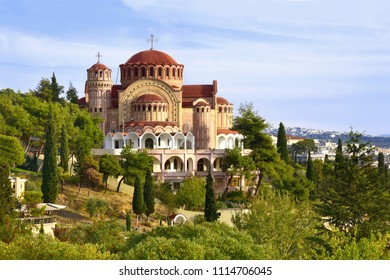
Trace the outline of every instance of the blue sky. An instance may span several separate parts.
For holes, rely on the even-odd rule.
[[[0,0],[0,88],[10,88],[24,92],[35,88],[42,77],[50,78],[54,71],[59,82],[67,89],[70,81],[77,89],[80,97],[84,96],[85,70],[97,61],[96,52],[102,53],[101,61],[113,70],[114,83],[119,64],[123,63],[136,52],[150,48],[147,38],[153,33],[158,41],[154,47],[171,55],[177,62],[185,65],[184,79],[186,84],[209,84],[218,79],[218,94],[235,104],[236,110],[241,103],[252,102],[262,117],[276,127],[280,121],[286,126],[297,126],[345,132],[352,128],[368,134],[376,135],[390,132],[390,1],[386,0],[215,0],[211,1],[153,0],[71,0],[63,1],[41,0]]]

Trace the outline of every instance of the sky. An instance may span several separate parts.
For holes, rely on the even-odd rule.
[[[150,48],[149,37],[153,33],[157,41],[153,47],[170,55],[179,63],[184,65],[184,84],[211,84],[213,80],[218,80],[218,94],[234,104],[236,116],[240,105],[252,103],[258,114],[276,128],[281,121],[287,127],[302,127],[345,132],[351,129],[371,135],[390,134],[390,0],[380,0],[207,0],[188,1],[176,0],[70,0],[64,1],[42,0],[0,0],[0,89],[10,88],[24,92],[35,89],[42,78],[50,78],[54,72],[59,83],[68,89],[70,82],[77,88],[79,97],[83,97],[87,69],[97,62],[97,52],[102,53],[101,62],[113,70],[114,83],[119,83],[118,67],[136,53]]]

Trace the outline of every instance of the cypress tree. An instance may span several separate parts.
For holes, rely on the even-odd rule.
[[[60,167],[62,167],[65,173],[66,172],[67,173],[69,169],[69,166],[68,162],[69,158],[69,154],[68,139],[67,132],[65,124],[63,124],[62,127],[61,131],[60,150]]]
[[[59,85],[56,79],[55,73],[53,73],[51,80],[51,85],[52,101],[54,102],[58,102],[62,99],[59,97],[61,93],[62,94],[64,90],[63,89],[64,87]]]
[[[338,141],[338,145],[336,150],[335,163],[335,174],[337,178],[339,173],[342,170],[343,166],[344,157],[343,154],[342,140],[339,137]]]
[[[57,151],[55,137],[55,130],[52,118],[51,118],[48,123],[46,131],[46,136],[44,148],[44,157],[42,173],[42,181],[41,190],[43,194],[43,199],[45,203],[54,203],[57,197],[58,191],[58,187],[57,182],[58,184],[57,165]]]
[[[144,197],[145,209],[145,213],[149,220],[149,216],[155,211],[155,195],[153,187],[153,178],[150,169],[147,169],[146,174],[144,188]]]
[[[134,189],[133,199],[132,204],[132,208],[134,212],[137,216],[137,224],[138,222],[138,216],[144,213],[144,203],[143,190],[139,176],[136,176],[135,180]]]
[[[126,230],[129,231],[131,230],[131,217],[128,211],[126,214]]]
[[[206,183],[205,188],[206,186],[205,205],[205,210],[204,214],[206,222],[212,222],[217,220],[218,218],[216,202],[214,194],[214,177],[213,179],[211,168],[212,170],[212,166],[210,165],[207,178],[206,179]]]
[[[278,131],[277,140],[277,150],[280,155],[280,158],[286,162],[287,163],[289,163],[291,161],[288,153],[287,142],[286,133],[285,128],[282,122],[280,122]]]
[[[308,159],[307,163],[306,176],[307,179],[313,182],[315,181],[315,177],[314,170],[313,162],[311,157],[310,150],[309,152]]]
[[[14,205],[14,200],[12,187],[9,178],[10,171],[8,163],[4,161],[0,161],[0,224],[4,224],[4,220],[7,215],[9,216],[13,213]]]

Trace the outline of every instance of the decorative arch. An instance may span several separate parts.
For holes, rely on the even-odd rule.
[[[188,134],[187,132],[186,139],[186,149],[194,149],[195,145],[195,138],[191,132],[189,132]]]
[[[179,132],[177,132],[174,137],[174,143],[173,148],[176,149],[186,149],[186,137],[183,133]]]
[[[209,170],[210,162],[207,158],[200,158],[197,162],[197,171],[207,171]]]
[[[115,133],[113,138],[114,142],[114,149],[123,149],[124,145],[124,138],[122,134],[123,133],[118,132],[116,133]]]
[[[157,147],[162,148],[166,148],[171,149],[173,148],[173,144],[174,140],[171,134],[164,132],[160,134],[158,138],[158,143]]]
[[[130,132],[124,137],[126,146],[129,146],[129,144],[132,148],[137,149],[139,148],[139,135],[134,132]]]
[[[164,166],[164,170],[167,172],[184,172],[185,170],[185,166],[183,161],[180,157],[176,156],[173,156],[171,157],[165,161]]]
[[[217,149],[226,149],[227,147],[227,140],[225,135],[218,135],[217,138]]]
[[[140,139],[141,144],[140,148],[143,149],[152,149],[156,147],[157,139],[157,137],[152,133],[146,133],[142,135]]]

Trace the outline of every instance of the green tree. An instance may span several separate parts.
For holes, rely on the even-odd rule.
[[[107,190],[108,188],[108,180],[109,176],[113,176],[116,178],[119,176],[122,170],[119,162],[115,157],[115,156],[109,154],[105,154],[100,158],[99,163],[99,171],[104,174],[103,175],[103,181],[105,185],[105,189]]]
[[[51,85],[51,81],[47,78],[42,78],[39,83],[37,87],[33,92],[34,96],[35,96],[42,100],[48,101],[52,101],[53,99],[53,97]]]
[[[208,175],[206,179],[206,183],[205,188],[206,188],[205,199],[205,207],[204,212],[205,220],[208,222],[213,222],[217,220],[218,216],[216,202],[214,194],[214,178],[211,171],[212,167],[211,165],[209,168]]]
[[[69,163],[68,165],[69,158],[69,154],[68,137],[67,133],[66,126],[67,125],[63,124],[61,130],[60,149],[60,162],[59,166],[63,168],[63,170],[65,173],[69,172]]]
[[[109,211],[109,204],[106,200],[99,198],[88,198],[85,205],[86,211],[87,211],[91,218],[104,219],[106,215]]]
[[[15,137],[3,135],[0,134],[0,162],[7,162],[9,166],[12,166],[16,164],[18,165],[22,164],[25,160],[24,155],[24,151],[21,145],[19,140]]]
[[[138,223],[139,216],[143,214],[145,210],[144,197],[143,192],[143,188],[141,184],[141,180],[140,180],[139,176],[136,176],[134,187],[134,191],[132,203],[132,208],[134,212],[137,216],[137,225]]]
[[[277,137],[277,150],[279,154],[281,159],[285,161],[286,163],[290,163],[291,162],[288,151],[287,145],[287,141],[285,128],[282,122],[280,122]]]
[[[261,247],[260,250],[267,253],[266,259],[276,259],[280,260],[287,259],[303,259],[309,251],[310,246],[307,246],[307,238],[315,235],[316,231],[315,229],[316,225],[315,213],[311,209],[309,203],[305,202],[302,203],[296,202],[295,198],[289,194],[266,189],[253,202],[249,212],[243,212],[237,215],[233,218],[233,222],[239,230],[249,233],[253,238],[255,243]]]
[[[126,146],[121,153],[121,158],[122,172],[123,178],[118,182],[117,192],[119,192],[121,183],[125,178],[129,180],[130,183],[135,183],[135,179],[138,175],[139,178],[145,178],[146,171],[150,169],[153,164],[153,158],[148,155],[147,151],[142,151],[138,150],[138,151],[133,150],[130,146]]]
[[[176,201],[177,205],[183,206],[185,208],[192,210],[199,209],[204,207],[206,191],[205,186],[205,182],[204,178],[198,177],[192,177],[184,179],[181,183],[180,188],[176,195]]]
[[[56,77],[54,72],[53,72],[51,80],[51,85],[52,101],[55,102],[59,102],[63,99],[59,97],[64,91],[64,87],[58,84]]]
[[[46,207],[38,207],[38,204],[42,202],[43,195],[41,191],[28,190],[24,192],[23,204],[26,205],[26,214],[30,215],[34,217],[38,217],[44,214],[46,209]]]
[[[69,87],[66,93],[66,99],[70,102],[74,104],[77,104],[78,102],[78,94],[77,90],[73,85],[71,81],[69,84]]]
[[[145,213],[147,217],[148,223],[149,221],[149,216],[155,212],[155,195],[153,178],[150,169],[147,169],[146,174],[144,188],[144,197],[145,209]]]
[[[255,164],[258,175],[258,181],[257,179],[255,194],[257,194],[260,188],[264,176],[268,176],[274,171],[275,163],[278,158],[278,154],[272,142],[272,138],[263,131],[269,126],[261,116],[254,110],[253,105],[254,104],[250,103],[245,105],[241,105],[239,109],[240,116],[234,117],[232,129],[238,131],[245,136],[244,141],[244,146],[247,148],[252,150],[250,155],[252,158]]]
[[[254,244],[252,237],[247,233],[236,229],[223,223],[215,222],[217,223],[205,223],[193,225],[192,223],[186,223],[180,226],[168,227],[159,227],[147,233],[129,235],[127,248],[122,259],[162,260],[186,260],[190,259],[197,260],[233,260],[264,259],[264,252],[260,250],[260,246]]]
[[[0,241],[5,240],[9,235],[11,230],[10,225],[10,221],[13,216],[15,205],[15,201],[11,184],[11,182],[9,179],[9,174],[10,172],[8,163],[0,160]]]
[[[225,149],[225,156],[222,160],[222,170],[230,175],[228,180],[226,189],[224,191],[222,197],[225,198],[227,194],[232,180],[234,176],[244,177],[247,179],[251,179],[253,176],[253,171],[257,169],[253,161],[252,157],[246,155],[242,155],[242,150],[238,147],[231,149]]]
[[[43,198],[44,202],[49,203],[55,203],[58,193],[58,183],[57,160],[57,152],[56,141],[55,128],[53,122],[53,117],[48,122],[46,130],[45,144],[44,149],[44,157],[42,173],[42,181],[41,190],[43,194]]]
[[[33,236],[29,235],[25,236],[22,235],[17,237],[14,241],[8,244],[0,242],[0,259],[3,260],[99,260],[118,259],[118,256],[109,252],[102,252],[102,245],[98,244],[72,244],[65,242],[58,241],[57,239],[45,235]]]
[[[295,164],[297,161],[297,155],[301,154],[307,154],[310,152],[316,152],[318,149],[313,139],[304,139],[292,145],[291,149],[293,154],[294,162]]]
[[[338,141],[338,145],[337,146],[335,160],[334,164],[335,174],[337,176],[341,175],[339,174],[342,170],[344,163],[343,146],[342,141],[339,137]]]
[[[309,152],[307,164],[306,169],[306,178],[311,181],[314,182],[315,180],[315,175],[314,170],[313,161],[311,157],[311,153]]]
[[[346,155],[340,163],[335,163],[339,167],[334,171],[335,176],[331,177],[329,191],[324,194],[322,198],[322,202],[318,207],[319,213],[332,225],[338,228],[342,231],[357,232],[357,235],[367,237],[373,232],[384,232],[389,230],[389,224],[386,222],[390,220],[390,197],[389,190],[377,180],[377,172],[375,167],[373,167],[374,157],[373,149],[369,143],[362,140],[362,133],[350,131],[349,138],[346,142]]]
[[[131,230],[131,216],[129,212],[126,212],[126,230],[129,231]]]

